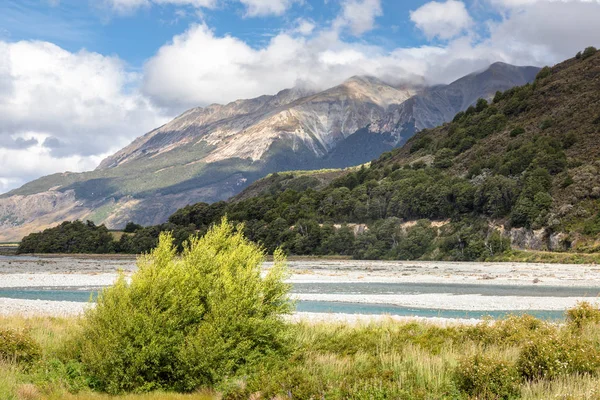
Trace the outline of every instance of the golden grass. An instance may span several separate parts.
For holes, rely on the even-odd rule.
[[[336,393],[331,399],[351,398],[335,388],[342,387],[350,393],[362,393],[363,398],[375,398],[379,395],[393,393],[406,393],[401,398],[429,399],[438,398],[466,399],[451,390],[454,371],[461,361],[473,355],[483,353],[488,357],[513,363],[519,358],[522,346],[534,335],[544,334],[544,330],[530,331],[531,320],[512,318],[499,323],[490,322],[479,327],[453,326],[444,328],[428,324],[387,321],[366,324],[322,323],[295,323],[295,338],[299,351],[279,370],[263,372],[256,381],[241,382],[252,386],[250,398],[277,398],[276,394],[269,397],[260,397],[260,391],[281,387],[288,391],[289,377],[302,376],[299,392],[294,392],[295,399],[316,391]],[[222,394],[212,391],[183,394],[159,392],[113,396],[93,392],[86,388],[72,394],[64,379],[43,371],[31,372],[24,370],[9,362],[0,362],[0,400],[102,400],[106,399],[127,400],[205,400],[220,399]],[[45,360],[55,357],[61,347],[78,329],[78,318],[30,317],[0,317],[0,326],[27,332],[42,346]],[[600,377],[574,374],[551,380],[522,383],[520,399],[600,399]],[[577,331],[583,340],[590,340],[600,345],[600,324],[590,324]],[[570,328],[566,326],[546,324],[554,332],[560,332]],[[300,391],[304,383],[305,392]]]

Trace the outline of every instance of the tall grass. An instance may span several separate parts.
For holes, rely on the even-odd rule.
[[[77,318],[21,317],[0,317],[0,326],[28,336],[42,347],[41,357],[37,362],[25,364],[12,360],[0,361],[0,400],[21,400],[64,399],[70,400],[97,399],[145,400],[150,399],[290,399],[490,399],[513,398],[536,399],[600,399],[600,367],[595,362],[600,354],[600,311],[582,304],[577,311],[570,311],[565,324],[553,324],[527,316],[511,317],[498,321],[486,321],[474,326],[453,326],[443,327],[422,323],[404,323],[389,321],[368,324],[318,323],[297,323],[290,326],[295,350],[287,357],[266,358],[259,366],[254,364],[233,376],[225,377],[216,387],[200,387],[192,393],[182,394],[159,392],[112,397],[90,390],[92,385],[75,351],[69,348],[70,339],[79,333],[80,322]],[[561,363],[564,367],[552,370],[552,374],[541,374],[530,380],[518,366],[525,361],[541,366],[539,371],[545,372],[543,360]],[[537,345],[544,352],[530,351]]]

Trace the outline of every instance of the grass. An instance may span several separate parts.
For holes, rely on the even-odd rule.
[[[600,264],[600,253],[586,253],[564,252],[536,251],[532,250],[513,250],[505,254],[502,254],[487,261],[512,262],[545,263],[579,264]]]
[[[585,312],[571,312],[566,324],[554,324],[526,316],[483,322],[475,326],[451,326],[443,327],[421,323],[402,323],[389,320],[378,323],[349,325],[341,323],[296,323],[293,328],[294,351],[284,360],[274,359],[223,382],[214,388],[201,388],[190,394],[156,392],[141,394],[125,394],[113,397],[92,391],[93,384],[85,377],[85,368],[76,361],[77,353],[69,343],[79,328],[79,320],[74,318],[28,317],[0,317],[0,327],[27,334],[43,348],[41,358],[33,365],[20,365],[5,358],[0,363],[0,400],[100,399],[139,400],[163,399],[168,400],[225,399],[308,399],[315,398],[338,399],[488,399],[511,398],[536,399],[600,399],[600,313],[598,309],[582,306]],[[552,377],[530,380],[523,378],[520,365],[527,361],[541,370],[554,367],[544,362],[555,359],[566,368],[554,370]],[[535,355],[530,346],[540,343],[546,353]],[[554,344],[548,347],[548,337]],[[524,354],[531,358],[523,360]]]

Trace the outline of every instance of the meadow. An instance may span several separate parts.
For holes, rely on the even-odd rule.
[[[94,381],[86,374],[86,369],[71,344],[83,324],[80,318],[21,317],[13,316],[0,318],[0,398],[4,400],[73,399],[263,399],[467,399],[471,398],[486,399],[600,399],[600,311],[582,303],[578,308],[568,310],[566,324],[553,324],[529,316],[511,317],[497,321],[484,321],[474,326],[437,326],[429,324],[391,322],[350,325],[346,324],[300,323],[290,324],[292,350],[284,357],[273,357],[224,379],[216,386],[198,388],[187,394],[157,392],[111,396],[94,391]]]

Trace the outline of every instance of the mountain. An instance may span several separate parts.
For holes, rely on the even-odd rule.
[[[60,173],[40,178],[0,197],[0,240],[17,240],[29,232],[48,227],[67,219],[89,219],[113,228],[123,227],[129,220],[145,225],[161,223],[178,208],[200,201],[211,202],[226,199],[238,193],[251,183],[271,172],[300,169],[341,168],[364,163],[403,143],[418,131],[451,119],[456,113],[475,103],[478,98],[491,98],[495,92],[531,81],[538,69],[534,67],[516,67],[497,62],[484,71],[469,75],[448,85],[422,89],[394,86],[373,77],[356,76],[335,87],[319,92],[298,88],[284,90],[275,95],[188,110],[172,121],[138,138],[128,146],[104,160],[95,171],[80,173]]]
[[[562,255],[538,253],[528,255],[539,260],[571,262],[597,262],[600,245],[600,52],[588,47],[583,54],[552,67],[542,69],[532,83],[496,94],[490,103],[480,101],[441,126],[420,131],[403,146],[383,154],[368,165],[354,170],[318,172],[309,175],[292,172],[271,175],[255,182],[225,205],[212,219],[206,219],[205,205],[199,204],[181,209],[170,218],[171,223],[186,221],[203,230],[222,215],[245,223],[247,235],[272,250],[280,246],[294,254],[351,254],[359,258],[389,258],[467,260],[493,259],[511,248],[571,252]],[[338,228],[344,224],[351,228],[361,226],[364,233],[355,237]],[[301,231],[292,232],[281,230],[281,226],[302,227]]]

